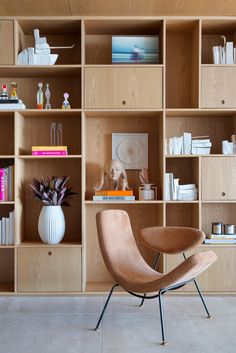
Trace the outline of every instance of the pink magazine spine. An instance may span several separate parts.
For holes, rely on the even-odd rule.
[[[37,156],[46,156],[55,155],[57,156],[62,155],[66,155],[68,154],[67,151],[60,150],[62,151],[34,151],[33,150],[32,155]]]
[[[4,168],[0,168],[0,201],[5,201],[5,194],[4,190],[5,192],[4,176],[5,173]]]

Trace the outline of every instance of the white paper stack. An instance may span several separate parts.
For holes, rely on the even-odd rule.
[[[210,154],[210,152],[212,144],[210,140],[211,139],[195,139],[197,140],[192,140],[192,143],[191,154],[198,155],[206,155]]]
[[[179,185],[178,190],[178,200],[181,201],[190,201],[197,200],[198,195],[197,188],[195,184],[186,184],[182,185]]]

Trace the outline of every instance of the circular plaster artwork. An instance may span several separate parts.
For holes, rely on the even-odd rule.
[[[126,164],[135,164],[143,158],[143,148],[142,144],[138,141],[128,139],[120,142],[120,143],[117,147],[117,156],[119,157],[120,161]]]

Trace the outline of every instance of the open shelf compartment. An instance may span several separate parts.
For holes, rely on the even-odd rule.
[[[10,156],[14,155],[14,115],[12,112],[2,111],[0,109],[0,156]]]
[[[0,293],[5,294],[10,293],[14,293],[14,248],[5,248],[7,249],[0,248],[0,264],[1,268],[0,275]]]

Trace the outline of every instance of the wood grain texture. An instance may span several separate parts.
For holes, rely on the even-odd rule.
[[[13,20],[0,20],[0,65],[13,64],[14,62],[14,44],[13,46],[14,41],[13,34]]]
[[[202,158],[202,200],[236,200],[236,157],[221,158],[219,157],[212,157],[210,158]]]
[[[0,155],[14,155],[14,115],[13,113],[5,112],[1,112],[0,115]]]
[[[85,68],[85,108],[89,109],[100,109],[104,108],[111,109],[127,109],[158,108],[162,108],[162,68],[155,68],[114,67],[110,68]]]
[[[60,292],[81,291],[81,248],[50,248],[50,246],[46,248],[18,248],[17,252],[18,272],[18,292]]]
[[[184,204],[178,203],[174,204],[166,204],[166,225],[169,226],[190,227],[196,228],[200,228],[199,219],[199,215],[200,211],[199,208],[199,204],[195,204],[187,203]]]

